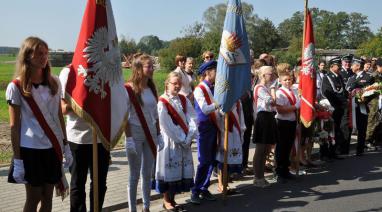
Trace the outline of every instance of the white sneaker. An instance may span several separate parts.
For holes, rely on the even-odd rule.
[[[270,186],[269,182],[263,178],[261,179],[254,179],[254,182],[253,183],[255,187],[265,188],[269,186]]]

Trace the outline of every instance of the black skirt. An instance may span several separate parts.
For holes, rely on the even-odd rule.
[[[274,115],[274,114],[275,113],[271,112],[262,111],[257,113],[255,124],[255,133],[253,137],[253,143],[268,144],[274,144],[277,142],[278,138],[278,132],[276,122]]]
[[[20,147],[20,154],[22,161],[23,159],[25,174],[24,178],[27,182],[27,183],[33,186],[42,186],[45,184],[57,184],[60,180],[62,176],[61,168],[62,166],[61,162],[59,161],[53,148],[49,149],[35,149]],[[9,173],[8,180],[10,182],[14,182],[13,177],[13,166]]]

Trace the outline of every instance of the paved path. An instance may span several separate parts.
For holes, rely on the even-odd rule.
[[[294,182],[282,185],[276,184],[266,189],[259,189],[252,186],[252,182],[253,176],[248,176],[238,181],[231,183],[230,186],[237,187],[241,194],[229,197],[227,205],[223,207],[223,201],[219,199],[216,203],[205,203],[201,206],[186,205],[189,211],[230,211],[234,210],[239,211],[357,211],[382,210],[382,202],[379,197],[382,197],[382,152],[372,152],[363,157],[356,157],[352,156],[344,160],[326,164],[322,168],[313,169],[308,172],[309,176],[301,176],[302,182]],[[104,211],[127,211],[127,191],[126,193],[128,163],[123,150],[117,150],[112,152],[112,156],[113,164],[109,167],[108,186],[104,206]],[[20,185],[10,184],[6,182],[8,170],[7,166],[0,169],[0,211],[8,212],[11,211],[22,211],[25,198],[24,186]],[[63,201],[55,197],[53,201],[53,211],[69,211],[69,197]],[[152,204],[151,211],[161,211],[162,200],[158,200],[161,196],[154,191],[152,193]],[[187,193],[177,196],[178,203],[185,203],[188,199],[190,194]],[[197,158],[194,145],[193,147],[194,163],[197,164]],[[216,193],[216,183],[211,186],[211,192]],[[251,146],[250,153],[251,158],[255,148]],[[68,173],[66,178],[71,179]],[[216,178],[212,179],[216,182]]]
[[[222,195],[217,195],[218,199],[216,202],[202,202],[202,205],[197,206],[187,203],[189,194],[176,197],[177,202],[184,205],[187,211],[210,212],[233,212],[247,212],[287,211],[326,212],[331,211],[342,212],[351,212],[382,211],[382,151],[377,152],[368,152],[363,157],[351,156],[343,160],[337,160],[332,163],[328,163],[318,168],[307,170],[308,174],[300,177],[298,181],[294,181],[283,184],[273,183],[270,187],[263,189],[252,186],[252,177],[247,177],[239,181],[231,183],[232,188],[236,186],[239,193],[228,197],[227,201],[222,201]],[[152,211],[163,211],[162,205],[162,200],[157,200],[152,203]],[[216,187],[212,186],[211,191],[216,193]]]
[[[105,199],[104,206],[104,211],[112,211],[123,208],[127,208],[127,178],[128,162],[124,150],[112,151],[112,164],[109,168],[109,171],[107,183],[108,188]],[[7,179],[8,167],[2,167],[0,170],[0,212],[22,211],[23,205],[25,201],[25,192],[24,185],[14,184],[7,183]],[[69,198],[67,198],[62,202],[60,198],[54,197],[53,200],[53,212],[64,212],[69,211]],[[193,156],[195,167],[197,164],[197,157],[195,143],[193,146]],[[152,199],[156,199],[160,198],[160,195],[154,191],[152,191]],[[89,184],[90,180],[88,177],[87,184],[87,191],[89,191]],[[66,176],[69,182],[70,180],[70,174],[66,172]],[[254,148],[252,147],[250,155],[254,155]],[[138,199],[140,196],[140,188],[138,188]],[[87,205],[89,205],[88,194],[87,196]],[[140,202],[140,199],[137,201]]]

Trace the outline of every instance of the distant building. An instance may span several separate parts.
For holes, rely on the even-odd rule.
[[[356,53],[356,49],[316,49],[315,53],[316,55],[320,60],[328,62],[330,59],[343,55],[347,54],[351,54],[355,55]]]
[[[51,64],[51,66],[56,67],[63,67],[70,64],[72,61],[72,57],[73,59],[74,52],[53,51],[52,51],[50,51],[49,54],[49,60]]]

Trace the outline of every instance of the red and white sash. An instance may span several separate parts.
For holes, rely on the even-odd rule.
[[[21,91],[22,91],[21,87],[20,82],[18,79],[11,81],[16,85],[19,90],[21,95],[27,103],[32,111],[39,124],[48,138],[51,143],[56,154],[55,154],[60,163],[62,164],[63,158],[63,151],[62,153],[61,145],[56,135],[49,124],[48,123],[38,105],[32,96],[27,96],[23,95]],[[69,193],[69,188],[68,183],[66,179],[63,167],[61,167],[62,173],[62,178],[61,178],[59,183],[55,185],[56,189],[56,192],[57,196],[61,196],[63,200]]]
[[[239,100],[236,104],[236,108],[237,116],[239,117],[236,117],[234,113],[232,112],[234,111],[231,111],[228,113],[229,117],[229,131],[232,132],[233,128],[233,126],[235,126],[239,133],[240,136],[241,134],[241,128],[239,123],[240,115],[240,105]]]
[[[209,105],[213,104],[211,99],[210,94],[211,93],[208,87],[208,91],[206,87],[206,85],[203,84],[205,83],[201,83],[196,87],[199,87],[202,91],[207,103],[207,105]],[[208,115],[210,119],[220,132],[220,130],[219,125],[217,121],[217,118],[215,112],[216,111],[212,112]]]
[[[212,94],[210,90],[206,84],[202,82],[196,87],[199,87],[202,91],[205,99],[207,103],[207,105],[209,105],[213,104],[211,99],[210,94],[212,97]],[[210,120],[214,124],[217,129],[217,144],[220,145],[221,139],[221,131],[222,131],[219,126],[215,112],[215,110],[208,115]]]
[[[293,92],[294,91],[290,91],[290,92],[284,88],[282,87],[278,89],[288,98],[289,103],[293,106],[296,104],[297,100]]]
[[[188,126],[187,126],[186,122],[178,112],[171,104],[169,99],[164,95],[160,97],[159,96],[159,101],[163,103],[165,106],[172,120],[175,124],[180,126],[186,135],[188,134],[189,130]],[[180,94],[178,94],[179,99],[180,98],[182,106],[182,110],[185,116],[187,113],[187,101],[185,96]]]
[[[132,103],[136,112],[140,122],[146,138],[150,147],[151,150],[154,157],[155,159],[156,157],[156,153],[157,153],[156,149],[156,145],[151,134],[146,120],[143,113],[142,109],[134,92],[132,87],[128,84],[125,84],[125,87],[128,93],[130,100]]]

